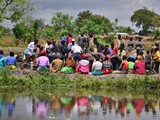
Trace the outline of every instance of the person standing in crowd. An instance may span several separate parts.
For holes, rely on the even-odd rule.
[[[10,54],[9,58],[8,56],[6,60],[7,65],[9,65],[11,69],[15,69],[16,67],[17,60],[16,59],[14,56],[14,52],[10,52],[9,54]]]
[[[154,70],[157,72],[155,73],[159,73],[159,68],[160,58],[160,54],[159,47],[158,47],[155,45],[153,49],[152,56],[152,57],[154,64]]]
[[[46,57],[46,52],[47,51],[43,50],[40,52],[40,57],[37,59],[37,63],[38,69],[36,70],[41,71],[48,71],[49,66],[50,68],[50,63],[48,57]]]
[[[134,48],[134,44],[133,37],[130,37],[129,41],[128,42],[128,52],[131,52]]]
[[[68,33],[67,40],[67,45],[71,43],[72,43],[72,41],[73,37],[71,33]]]
[[[0,50],[0,69],[6,66],[6,58],[3,54],[3,50]]]
[[[85,51],[87,46],[87,41],[85,36],[84,33],[81,33],[79,37],[78,38],[78,45],[83,49],[81,50]]]
[[[71,43],[70,44],[69,43],[67,47],[68,49],[68,53],[72,51],[71,50],[72,46],[76,46],[77,44],[75,43],[75,39],[73,38]],[[79,45],[80,44],[78,44],[78,45]]]
[[[102,44],[97,41],[95,43],[97,46],[97,52],[102,53],[102,52],[105,48],[103,44]]]
[[[149,74],[151,70],[152,63],[152,59],[149,51],[148,49],[146,52],[145,60],[146,68],[146,73]]]
[[[61,55],[61,59],[63,60],[67,60],[68,53],[68,49],[66,43],[66,39],[65,38],[61,38],[61,44],[59,46],[60,53]]]
[[[28,50],[28,54],[27,52],[26,58],[23,65],[22,64],[21,69],[25,68],[24,67],[24,64],[31,62],[33,62],[34,65],[36,65],[36,56],[35,56],[37,49],[38,40],[36,39],[35,38],[34,42],[30,42],[27,48]]]
[[[94,49],[95,41],[96,41],[95,38],[94,38],[92,33],[89,33],[87,40],[88,46],[88,50],[93,49]]]
[[[120,46],[122,40],[121,35],[122,34],[118,34],[118,49]]]
[[[141,51],[142,53],[143,48],[143,44],[142,39],[140,36],[138,40],[136,43],[136,51],[137,57]]]
[[[113,66],[113,70],[119,70],[119,63],[118,65],[119,59],[117,55],[118,55],[118,49],[114,44],[112,41],[111,45],[112,53],[113,53],[111,57],[111,62]]]
[[[75,62],[79,61],[78,62],[82,59],[81,55],[83,51],[81,47],[78,45],[73,45],[71,48],[71,53],[73,54],[73,58],[75,61]],[[75,41],[75,39],[72,39],[72,41]]]

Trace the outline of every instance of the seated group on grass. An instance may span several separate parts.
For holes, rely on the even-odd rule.
[[[53,42],[48,41],[46,46],[38,45],[38,40],[35,40],[28,45],[27,49],[24,54],[24,58],[25,58],[23,63],[20,68],[24,68],[26,63],[33,63],[32,67],[38,66],[37,67],[36,71],[50,71],[56,73],[58,72],[71,73],[89,74],[96,75],[104,75],[113,73],[126,74],[144,74],[153,72],[155,73],[159,73],[159,65],[160,59],[159,44],[156,43],[156,44],[152,46],[152,50],[151,51],[147,51],[145,55],[142,51],[138,51],[136,57],[132,50],[130,50],[128,55],[128,50],[125,49],[124,43],[121,43],[119,47],[115,46],[114,43],[111,43],[111,46],[107,45],[105,46],[94,39],[92,41],[92,35],[85,44],[82,44],[84,41],[79,44],[74,41],[76,40],[72,38],[71,42],[70,43],[65,39],[61,39],[61,42],[57,44],[54,40]],[[16,67],[16,58],[14,58],[14,53],[10,51],[10,56],[6,58],[3,54],[3,50],[0,50],[0,69],[6,66],[7,65],[9,65],[11,69],[15,69]],[[94,51],[95,47],[93,46],[96,46],[97,51]],[[37,47],[39,48],[39,52],[38,54]]]

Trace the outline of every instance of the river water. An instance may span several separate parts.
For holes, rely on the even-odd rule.
[[[113,96],[105,95],[101,96],[93,95],[82,96],[74,95],[56,96],[52,95],[44,96],[46,95],[30,96],[24,95],[0,94],[0,120],[137,120],[135,119],[142,120],[160,120],[160,100],[158,99],[152,98],[152,97],[148,99],[140,97],[122,96]]]

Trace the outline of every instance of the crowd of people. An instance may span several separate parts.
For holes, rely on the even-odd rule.
[[[38,44],[38,40],[36,39],[32,42],[30,42],[27,48],[24,52],[24,61],[22,65],[21,64],[21,69],[24,69],[28,63],[33,70],[34,67],[38,71],[50,71],[55,73],[59,72],[72,73],[88,74],[97,75],[104,75],[113,73],[128,74],[126,73],[133,74],[144,74],[159,73],[160,53],[159,47],[159,43],[157,42],[152,45],[150,50],[145,50],[144,52],[143,45],[143,38],[139,37],[135,42],[131,36],[126,45],[125,43],[124,43],[120,33],[117,37],[117,45],[116,42],[112,42],[105,45],[99,42],[94,35],[90,32],[86,37],[82,32],[78,37],[77,42],[73,36],[69,33],[67,37],[63,37],[57,44],[55,40],[51,41],[49,39],[45,45]],[[3,50],[0,50],[0,69],[7,65],[11,66],[12,69],[16,68],[16,59],[13,52],[10,52],[10,57],[5,57],[3,54]]]

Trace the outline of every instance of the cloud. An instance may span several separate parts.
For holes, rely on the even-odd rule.
[[[93,14],[98,14],[103,15],[110,19],[112,21],[114,21],[114,19],[118,18],[119,20],[118,24],[121,25],[126,26],[130,26],[134,28],[135,28],[130,21],[130,18],[135,10],[142,9],[143,7],[147,7],[148,9],[153,10],[157,13],[160,14],[160,7],[159,9],[160,0],[31,0],[35,5],[35,12],[33,13],[33,17],[40,18],[44,19],[47,24],[51,22],[51,18],[55,15],[56,12],[61,12],[65,14],[68,14],[73,17],[76,18],[79,12],[86,10],[90,10]]]

